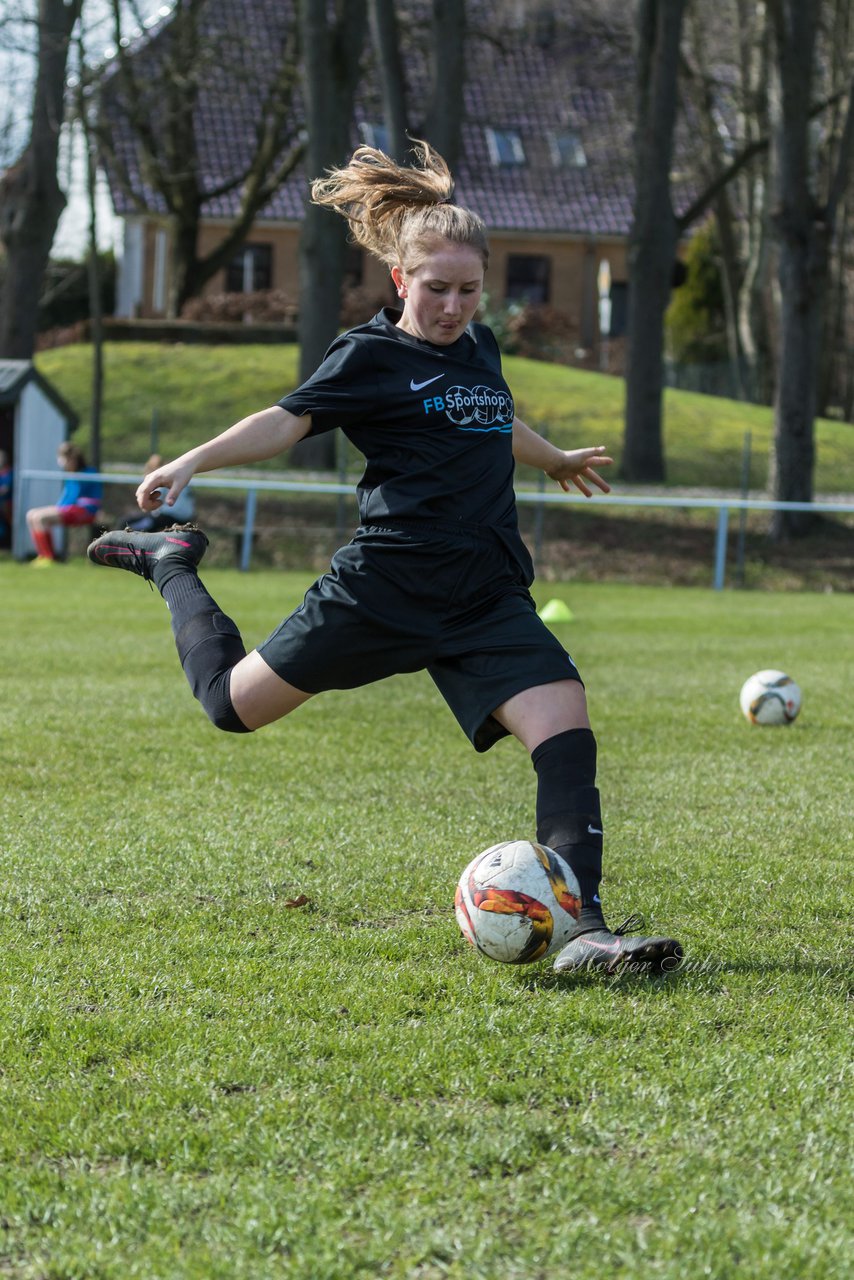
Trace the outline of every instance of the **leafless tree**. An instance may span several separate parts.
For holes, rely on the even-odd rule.
[[[620,472],[629,480],[658,481],[665,477],[665,465],[661,427],[663,376],[663,319],[670,297],[678,236],[677,222],[672,202],[670,176],[678,101],[678,81],[682,27],[687,0],[637,0],[635,163],[635,205],[628,252],[630,286],[628,308],[629,341],[627,367],[625,437]]]
[[[705,190],[712,186],[716,192],[710,203],[717,224],[729,359],[739,396],[770,401],[773,379],[769,308],[769,195],[770,131],[768,112],[769,36],[763,0],[723,0],[714,10],[696,5],[688,11],[683,56],[685,95],[701,145],[696,152],[697,173]],[[742,163],[739,172],[731,172],[736,156]],[[718,176],[729,173],[728,182],[719,183]]]
[[[325,0],[299,0],[299,16],[303,55],[303,87],[307,133],[306,166],[309,181],[345,161],[350,151],[354,96],[359,78],[368,21],[366,0],[336,0],[332,11]],[[347,222],[334,212],[307,201],[300,237],[300,377],[302,381],[313,373],[337,332],[348,234]],[[293,452],[294,459],[303,465],[330,466],[334,460],[334,444],[330,437],[304,440]]]
[[[460,148],[466,61],[467,15],[465,0],[433,0],[431,15],[431,33],[429,43],[432,70],[430,95],[423,123],[423,136],[444,156],[453,173],[456,169]]]
[[[424,7],[387,0],[369,0],[373,49],[381,86],[384,116],[389,140],[389,151],[400,163],[405,160],[409,149],[408,136],[415,135],[428,141],[443,155],[453,172],[459,157],[466,66],[467,10],[465,0],[431,0],[428,32],[419,23]],[[417,31],[421,49],[426,50],[430,71],[429,88],[424,102],[413,103],[405,72],[404,33],[410,34]]]
[[[169,229],[170,270],[167,309],[170,316],[178,315],[183,304],[231,260],[244,241],[257,215],[304,156],[304,143],[294,105],[299,72],[299,33],[297,23],[283,10],[281,22],[267,33],[269,42],[261,49],[241,29],[239,11],[227,0],[178,0],[165,23],[138,49],[128,37],[124,0],[111,0],[115,57],[109,69],[92,68],[92,80],[102,81],[102,109],[93,125],[101,154],[113,181],[140,212],[161,212]],[[207,138],[208,152],[200,154],[199,115],[216,99],[221,106],[231,104],[235,118],[244,122],[249,144],[238,152],[229,147],[229,158],[239,155],[239,163],[229,170],[215,153],[216,139]],[[239,192],[239,208],[222,240],[208,253],[200,252],[199,227],[206,204]]]
[[[36,68],[28,138],[22,153],[0,178],[0,232],[6,255],[5,277],[0,295],[0,357],[30,359],[35,345],[38,302],[54,236],[66,199],[58,181],[57,166],[60,133],[65,115],[64,94],[70,39],[81,12],[83,0],[38,0],[36,15]]]
[[[721,249],[721,272],[727,306],[728,341],[733,364],[745,366],[751,391],[770,404],[774,389],[776,319],[774,303],[781,293],[773,278],[776,251],[771,214],[774,195],[770,89],[778,59],[766,0],[724,0],[713,10],[696,5],[688,13],[688,39],[683,45],[685,86],[701,143],[699,169],[703,182],[714,182],[715,174],[730,172],[734,153],[750,161],[724,186],[717,184],[713,203]],[[853,0],[836,0],[820,8],[809,110],[810,170],[819,202],[830,188],[831,174],[838,163],[849,99],[854,13]],[[822,343],[817,408],[847,402],[850,335],[846,336],[849,289],[843,228],[849,215],[845,187],[836,213],[836,235],[831,237],[825,295],[825,339]]]
[[[401,48],[401,37],[395,0],[369,0],[370,28],[375,57],[378,67],[384,117],[388,140],[387,147],[388,154],[401,164],[405,161],[409,147],[408,133],[410,126],[405,72]]]
[[[100,470],[104,380],[104,331],[100,265],[98,249],[97,181],[98,163],[97,147],[92,131],[90,105],[87,101],[83,78],[77,75],[70,78],[73,89],[71,108],[75,122],[81,128],[86,160],[86,198],[88,214],[88,241],[86,259],[89,307],[89,330],[92,353],[89,460],[96,470]],[[77,32],[77,65],[81,69],[87,65],[86,34],[82,31]]]
[[[834,233],[849,185],[854,139],[851,47],[840,35],[851,31],[850,0],[826,0],[804,6],[797,0],[736,0],[736,47],[731,50],[731,65],[738,67],[741,120],[737,145],[729,149],[714,141],[716,103],[702,55],[686,62],[701,90],[696,99],[709,164],[697,171],[699,194],[677,217],[673,212],[669,177],[677,86],[677,21],[682,4],[638,0],[638,90],[635,219],[630,240],[629,353],[623,475],[634,480],[656,480],[665,476],[661,428],[660,323],[669,293],[669,276],[676,239],[710,206],[716,209],[726,263],[732,347],[737,343],[755,365],[776,344],[777,377],[772,492],[781,499],[811,501],[813,484],[813,428]],[[785,515],[775,520],[773,530],[777,537],[806,530],[810,516]],[[775,313],[769,317],[767,280],[772,251],[778,263]],[[713,20],[705,15],[705,34],[720,32],[721,12]],[[831,72],[840,43],[845,76]],[[741,203],[736,216],[732,185],[738,178]]]
[[[840,413],[849,421],[854,420],[854,374],[850,354],[854,340],[854,255],[851,250],[851,233],[854,220],[854,195],[850,179],[840,197],[836,213],[836,225],[831,247],[819,376],[818,411],[822,416],[832,412]],[[846,86],[850,86],[851,69],[854,58],[854,0],[835,0],[823,25],[818,63],[826,85],[827,109],[821,113],[821,128],[817,138],[820,149],[821,182],[826,186],[830,167],[834,162],[845,125],[846,113],[849,107]]]
[[[775,426],[771,473],[771,495],[781,501],[812,502],[814,483],[814,425],[830,255],[839,209],[849,182],[854,154],[854,76],[849,65],[846,107],[838,138],[824,164],[820,160],[810,133],[822,6],[794,0],[767,0],[774,37],[776,73],[772,98],[774,161],[776,186],[773,217],[778,246],[779,312],[779,370],[775,403]],[[814,522],[809,512],[776,512],[772,524],[772,535],[778,539],[805,534]]]

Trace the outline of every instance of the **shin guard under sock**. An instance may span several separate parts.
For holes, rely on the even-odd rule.
[[[591,729],[579,728],[558,734],[540,744],[531,754],[538,781],[537,804],[537,839],[560,855],[576,876],[581,889],[582,909],[579,925],[586,929],[604,926],[598,891],[602,875],[603,833],[599,793],[595,785],[596,771],[596,741]]]
[[[193,693],[215,726],[225,731],[243,733],[249,731],[239,718],[233,706],[230,695],[231,670],[246,654],[238,628],[231,619],[224,615],[194,572],[189,570],[162,574],[162,585],[155,568],[154,579],[169,607],[173,632],[181,663]]]

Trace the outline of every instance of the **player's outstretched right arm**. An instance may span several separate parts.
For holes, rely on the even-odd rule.
[[[246,417],[213,439],[189,451],[177,459],[147,474],[137,489],[136,500],[143,511],[155,511],[163,505],[171,506],[195,474],[230,466],[236,466],[268,459],[290,448],[308,434],[312,423],[309,415],[298,417],[277,405]],[[162,489],[168,489],[164,504],[159,495]]]

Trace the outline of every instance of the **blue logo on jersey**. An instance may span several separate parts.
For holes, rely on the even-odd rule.
[[[444,412],[447,418],[461,430],[484,432],[493,431],[508,433],[512,431],[514,408],[512,397],[506,392],[481,385],[471,388],[456,386],[449,389],[444,395],[427,398],[422,401],[425,414]]]

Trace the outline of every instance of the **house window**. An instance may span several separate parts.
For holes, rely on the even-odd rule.
[[[506,295],[507,300],[517,300],[537,304],[548,303],[550,299],[551,260],[547,255],[511,255],[507,258]]]
[[[525,164],[526,159],[521,137],[518,131],[487,128],[485,131],[492,164],[498,167],[511,167]]]
[[[551,156],[554,167],[569,168],[586,168],[587,160],[579,135],[570,129],[549,135],[549,140]]]
[[[272,244],[246,244],[230,261],[226,270],[226,283],[225,287],[227,292],[250,292],[272,288]]]
[[[388,129],[384,124],[363,122],[359,126],[359,131],[364,145],[378,149],[388,154],[389,150],[389,140]]]
[[[167,256],[167,235],[164,230],[158,229],[155,234],[153,273],[152,308],[155,313],[164,313],[166,305],[166,278]]]
[[[612,282],[610,289],[610,298],[612,306],[611,314],[610,337],[616,337],[623,336],[627,331],[628,284],[624,282]]]

